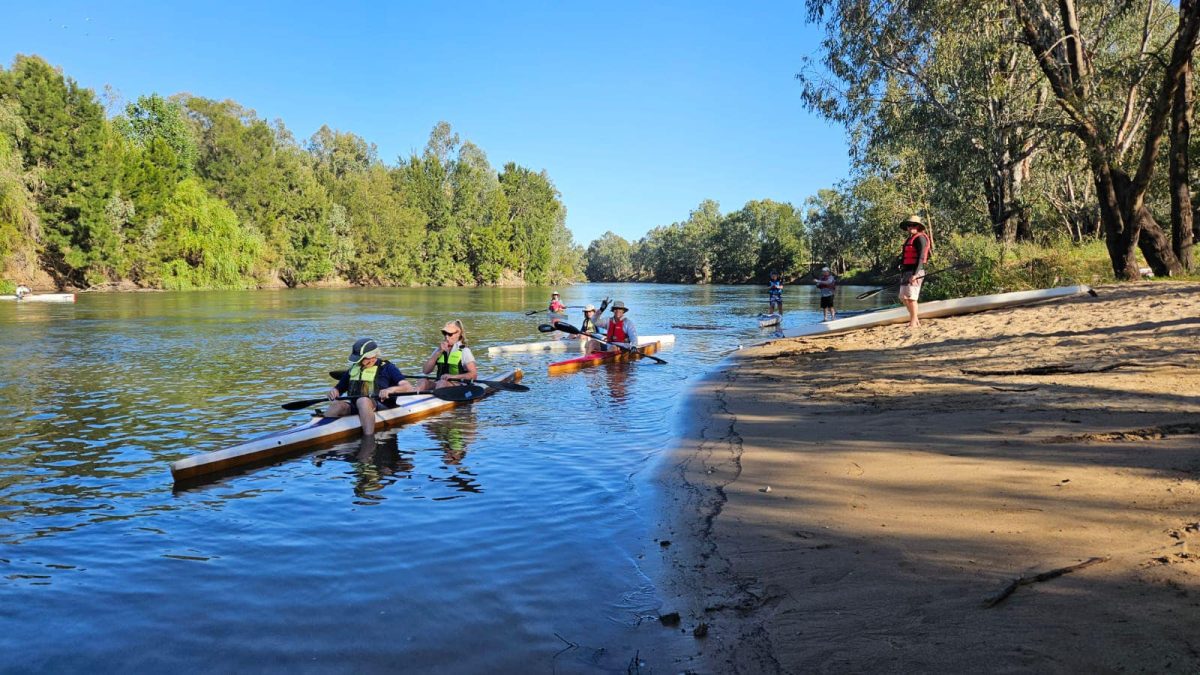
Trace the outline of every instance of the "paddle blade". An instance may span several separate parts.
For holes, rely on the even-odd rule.
[[[482,397],[486,390],[484,387],[477,385],[471,385],[467,386],[450,386],[434,389],[430,393],[437,398],[448,401],[461,402],[466,402]]]
[[[531,391],[529,387],[518,383],[504,382],[486,382],[487,385],[504,391],[523,392]]]
[[[560,321],[554,321],[553,324],[554,328],[562,332],[578,335],[582,332],[579,329],[570,324]]]
[[[333,371],[329,371],[329,376],[335,380],[339,380],[349,371],[343,370],[335,370]]]
[[[546,333],[554,332],[556,330],[553,325],[547,324],[540,324],[538,327],[539,332]]]

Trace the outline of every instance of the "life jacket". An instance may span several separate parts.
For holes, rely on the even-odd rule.
[[[781,296],[783,288],[783,283],[781,279],[779,280],[769,280],[769,295],[774,296]]]
[[[444,352],[441,354],[436,362],[436,375],[439,379],[446,374],[455,375],[463,373],[464,369],[461,363],[462,355],[461,349],[452,349],[448,354]]]
[[[628,342],[628,337],[624,326],[625,318],[619,321],[610,320],[608,324],[608,329],[606,339],[610,342]]]
[[[376,391],[376,384],[375,380],[378,369],[389,362],[377,359],[376,364],[368,368],[362,368],[361,363],[354,364],[349,371],[349,387],[347,395],[352,398],[375,396]]]
[[[932,246],[932,242],[925,233],[915,233],[910,236],[903,246],[901,264],[906,266],[910,266],[922,265],[928,261]],[[926,245],[919,261],[915,242],[920,237],[926,238]]]
[[[581,332],[586,333],[596,333],[598,330],[596,323],[590,318],[585,315],[581,325]]]
[[[566,308],[565,304],[560,301],[554,301],[550,303],[548,309],[552,312],[560,312]]]

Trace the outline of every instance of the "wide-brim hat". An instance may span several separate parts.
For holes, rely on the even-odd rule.
[[[592,304],[591,305],[590,303],[585,306],[583,311],[586,312],[591,311],[595,311],[596,307]]]
[[[379,356],[380,352],[377,344],[373,339],[363,338],[355,342],[348,360],[349,364],[355,364],[366,358],[375,357]]]
[[[627,312],[630,310],[626,306],[622,301],[615,301],[611,306],[611,310],[615,311],[619,309]]]
[[[552,296],[556,296],[560,295],[560,293],[556,291],[552,291]]]
[[[900,223],[900,229],[905,230],[911,225],[916,225],[923,231],[927,230],[922,218],[918,215],[910,215],[905,220]]]

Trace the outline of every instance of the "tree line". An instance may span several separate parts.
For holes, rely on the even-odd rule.
[[[59,285],[86,288],[122,283],[151,288],[182,289],[347,283],[366,285],[554,284],[582,277],[583,248],[573,243],[560,194],[547,174],[510,163],[495,171],[482,148],[460,138],[445,121],[433,128],[425,149],[388,165],[379,159],[376,147],[361,137],[324,126],[305,142],[297,141],[281,121],[268,122],[237,103],[181,94],[140,96],[110,117],[96,95],[36,56],[17,56],[9,70],[0,69],[0,270],[7,278],[43,270]]]

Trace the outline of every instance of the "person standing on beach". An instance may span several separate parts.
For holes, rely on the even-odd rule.
[[[836,311],[834,305],[834,295],[836,288],[836,278],[832,275],[829,267],[823,267],[821,271],[821,275],[817,280],[816,285],[820,292],[820,307],[823,313],[823,321],[832,320],[836,318]]]
[[[783,289],[783,282],[778,271],[771,270],[768,285],[769,313],[782,315],[783,311],[782,295]]]
[[[923,280],[926,274],[925,266],[932,248],[932,242],[926,231],[926,227],[919,215],[912,215],[900,224],[901,229],[909,233],[902,249],[899,266],[901,285],[899,291],[899,299],[907,309],[910,317],[908,327],[913,328],[919,327],[918,300]]]

